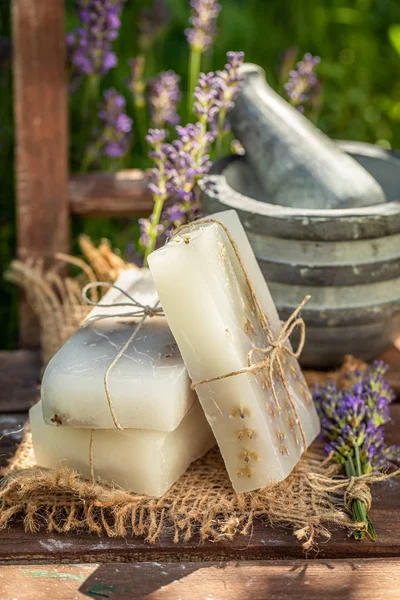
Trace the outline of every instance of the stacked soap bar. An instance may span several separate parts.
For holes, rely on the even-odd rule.
[[[279,349],[279,359],[284,371],[283,378],[276,357],[272,365],[272,380],[267,369],[237,373],[250,365],[272,356],[271,342],[276,342],[282,327],[275,307],[244,230],[235,211],[226,211],[197,222],[173,237],[170,242],[150,255],[149,264],[164,311],[204,410],[218,443],[234,488],[238,492],[253,490],[284,479],[293,469],[305,449],[319,433],[319,422],[311,396],[297,360],[283,349]],[[267,319],[269,334],[261,324],[260,307]],[[290,351],[290,344],[287,340],[283,345]],[[272,384],[277,394],[274,398]]]
[[[141,318],[128,316],[135,308],[124,295],[112,287],[88,316],[83,327],[76,331],[49,363],[44,374],[42,386],[43,413],[46,423],[74,427],[104,429],[115,428],[107,400],[104,382],[105,373],[120,349],[131,335]],[[108,386],[117,418],[123,428],[148,429],[171,431],[177,427],[197,396],[190,390],[188,374],[165,317],[155,316],[146,319],[134,339],[110,372],[108,378]],[[116,285],[142,304],[154,307],[159,300],[149,269],[131,269],[122,273]],[[117,306],[126,302],[128,306]]]
[[[160,498],[186,470],[190,463],[201,457],[216,443],[199,403],[195,402],[176,429],[170,432],[140,429],[118,430],[102,429],[94,431],[92,454],[95,476],[118,487],[138,493]],[[91,476],[89,459],[91,430],[85,429],[47,426],[44,421],[40,402],[30,410],[30,419],[37,465],[48,468],[56,468],[67,466],[75,470],[87,478]]]
[[[162,495],[186,469],[192,461],[203,455],[215,442],[195,394],[190,390],[189,379],[182,358],[164,316],[148,316],[128,346],[108,373],[109,367],[136,329],[141,319],[131,315],[137,309],[119,289],[110,289],[97,307],[93,309],[82,326],[67,342],[51,360],[45,372],[42,385],[42,401],[31,410],[32,433],[36,458],[39,466],[50,467],[65,464],[88,477],[91,453],[95,476],[134,492],[157,496]],[[143,305],[155,307],[159,301],[149,270],[132,269],[122,273],[115,285]],[[111,406],[107,398],[104,379],[107,372],[107,381]],[[92,429],[94,432],[92,453],[89,448]],[[115,424],[109,408],[113,409],[119,429]]]

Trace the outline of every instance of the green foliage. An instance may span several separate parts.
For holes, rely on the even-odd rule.
[[[389,148],[400,148],[400,2],[392,0],[263,0],[220,0],[222,5],[216,43],[203,59],[203,70],[222,68],[227,50],[244,50],[247,60],[264,66],[270,84],[281,93],[283,83],[279,76],[279,66],[282,53],[289,47],[296,47],[298,59],[307,51],[322,58],[318,71],[322,84],[322,106],[311,116],[318,126],[334,139],[349,139],[377,143]],[[12,160],[12,121],[10,76],[7,69],[0,72],[0,159],[1,197],[5,207],[0,221],[2,262],[3,270],[11,257],[14,245]],[[146,76],[150,77],[162,70],[175,69],[181,77],[183,92],[187,87],[187,69],[189,52],[184,33],[189,14],[189,0],[169,0],[172,17],[168,29],[146,55]],[[114,46],[119,60],[118,66],[100,81],[100,91],[113,86],[126,96],[131,117],[134,113],[126,81],[129,75],[128,60],[138,54],[137,35],[138,13],[146,2],[127,0],[122,16],[121,33]],[[83,121],[81,108],[84,85],[70,99],[70,141],[71,171],[79,170],[85,145],[96,122],[96,107],[92,106],[89,117]],[[134,230],[130,223],[107,220],[84,219],[73,222],[73,234],[84,231],[96,241],[106,236],[123,251]],[[13,342],[15,330],[14,308],[10,314],[9,305],[13,300],[12,293],[1,284],[2,299],[0,316],[4,323],[1,344],[5,348]],[[146,167],[148,163],[142,146],[136,141],[130,154],[117,167]],[[9,7],[0,4],[1,35],[9,36]],[[67,0],[67,30],[71,30],[76,24],[72,0]],[[181,105],[183,116],[187,105],[185,93]],[[109,168],[110,164],[104,163],[103,168]]]

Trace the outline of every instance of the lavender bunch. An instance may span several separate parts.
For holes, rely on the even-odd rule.
[[[113,88],[104,91],[102,103],[99,111],[98,116],[103,125],[102,130],[95,141],[88,146],[85,155],[81,170],[85,172],[93,161],[97,159],[102,155],[114,159],[124,157],[128,151],[131,141],[132,119],[126,115],[125,110],[126,102],[124,97]]]
[[[69,58],[75,72],[81,75],[101,75],[106,73],[117,64],[117,58],[112,49],[112,42],[117,38],[120,25],[120,16],[125,0],[77,0],[77,8],[81,24],[75,31],[67,35],[66,39]]]
[[[150,82],[149,89],[149,103],[151,116],[153,125],[158,128],[162,128],[166,125],[177,125],[180,119],[177,113],[177,106],[181,98],[181,93],[179,87],[180,77],[172,70],[160,73]]]
[[[297,62],[297,69],[289,71],[289,79],[284,86],[287,96],[291,104],[301,112],[304,112],[304,105],[313,101],[319,90],[319,82],[316,74],[315,69],[320,62],[320,57],[314,56],[310,53],[306,53],[301,61]]]
[[[215,0],[191,0],[190,4],[192,11],[189,20],[191,27],[186,29],[185,32],[190,48],[189,73],[188,115],[191,115],[191,105],[194,91],[201,68],[201,59],[204,52],[211,46],[216,34],[216,23],[221,7],[219,3]]]
[[[323,386],[316,386],[313,395],[314,401],[321,420],[321,437],[326,443],[325,452],[332,455],[334,461],[344,465],[348,478],[387,469],[397,463],[400,457],[399,448],[386,446],[384,438],[384,425],[389,422],[389,405],[394,396],[384,377],[388,367],[384,363],[377,361],[366,370],[358,370],[347,376],[347,385],[339,390],[334,382],[329,382]],[[353,519],[359,523],[365,523],[367,527],[356,530],[354,534],[357,539],[362,539],[366,532],[375,540],[376,534],[365,505],[362,500],[354,500],[352,504]]]
[[[147,140],[152,148],[150,155],[154,162],[152,189],[155,205],[151,219],[141,221],[142,234],[141,238],[145,246],[145,259],[153,251],[160,236],[169,232],[172,228],[199,217],[199,209],[196,196],[197,182],[211,168],[210,154],[218,132],[218,114],[223,109],[225,118],[226,112],[232,108],[238,84],[233,72],[223,71],[217,73],[200,74],[195,90],[193,112],[198,122],[175,127],[176,137],[171,143],[166,143],[166,130],[150,130]],[[228,53],[228,67],[235,66],[244,58],[241,54],[238,58],[236,53]],[[168,200],[168,207],[163,207]]]

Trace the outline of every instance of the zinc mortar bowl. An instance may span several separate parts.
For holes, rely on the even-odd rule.
[[[203,208],[207,214],[235,208],[244,226],[263,273],[268,283],[282,320],[286,320],[305,296],[311,294],[311,299],[301,313],[307,325],[306,345],[301,358],[302,365],[310,367],[329,367],[339,365],[348,353],[365,360],[370,360],[380,355],[400,333],[400,155],[368,144],[349,142],[337,143],[374,176],[385,190],[387,203],[362,208],[326,210],[298,209],[271,204],[256,182],[245,158],[241,156],[231,156],[216,162],[211,172],[200,183]]]

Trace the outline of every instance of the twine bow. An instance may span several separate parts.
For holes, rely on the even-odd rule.
[[[82,327],[84,327],[92,322],[108,318],[129,317],[142,317],[144,321],[147,316],[165,316],[159,302],[159,300],[154,306],[144,305],[137,300],[125,290],[114,284],[107,282],[91,282],[86,284],[82,290],[82,299],[89,305],[98,307],[99,306],[108,308],[123,307],[133,307],[133,310],[130,312],[94,315],[83,322]],[[119,291],[124,296],[128,299],[128,301],[122,302],[105,304],[101,301],[99,302],[91,300],[88,294],[91,289],[98,287],[105,287]]]
[[[127,340],[108,367],[104,375],[104,386],[107,400],[111,416],[115,427],[119,430],[124,430],[118,420],[113,404],[109,388],[109,377],[110,373],[128,348],[139,332],[147,317],[165,316],[158,300],[154,306],[144,305],[137,300],[126,291],[114,284],[107,282],[90,282],[83,287],[82,292],[82,299],[89,305],[107,307],[111,308],[128,306],[133,308],[130,312],[94,315],[88,318],[83,322],[81,327],[85,327],[91,323],[101,320],[109,318],[127,317],[140,318],[140,320]],[[94,287],[106,287],[111,289],[115,289],[128,299],[128,301],[108,304],[91,300],[88,295],[89,290]],[[94,428],[91,431],[89,451],[89,459],[91,478],[92,482],[95,482],[93,458],[94,432]]]
[[[270,385],[277,410],[281,412],[281,408],[276,390],[273,374],[276,366],[277,368],[290,404],[295,416],[296,422],[301,435],[304,451],[307,447],[307,439],[299,415],[297,407],[289,388],[282,362],[282,355],[286,354],[296,359],[300,357],[305,341],[305,322],[299,315],[305,304],[310,300],[311,296],[306,296],[283,325],[276,339],[269,325],[268,320],[261,306],[247,270],[244,264],[235,241],[226,225],[217,219],[205,219],[197,223],[181,226],[174,232],[173,236],[177,235],[180,231],[193,228],[203,224],[217,224],[223,229],[229,241],[240,266],[258,315],[260,323],[268,336],[269,344],[265,347],[252,347],[248,353],[247,358],[248,366],[232,372],[211,378],[205,379],[192,383],[191,388],[194,390],[201,385],[226,379],[235,376],[248,373],[257,375],[263,372],[267,373],[268,384]],[[296,351],[291,350],[289,343],[290,336],[298,326],[300,330],[300,340]],[[253,356],[256,352],[266,355],[261,361],[254,361]]]

